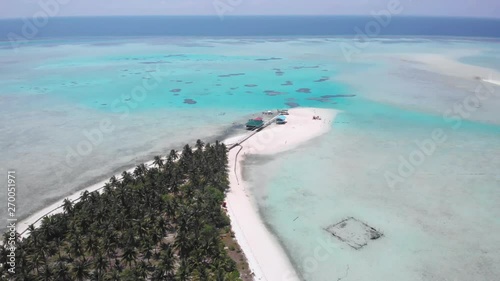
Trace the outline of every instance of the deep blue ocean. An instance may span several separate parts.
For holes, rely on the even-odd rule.
[[[371,16],[226,16],[222,18],[215,16],[142,16],[140,17],[58,17],[50,18],[46,24],[36,32],[35,38],[102,36],[293,36],[347,36],[358,35],[357,26],[361,31],[375,18]],[[387,26],[381,26],[380,30],[375,30],[377,36],[443,36],[500,38],[500,19],[421,17],[393,17]],[[32,24],[33,20],[29,18],[23,19],[8,19],[0,20],[0,40],[8,40],[8,34],[12,32],[21,35],[23,27]]]

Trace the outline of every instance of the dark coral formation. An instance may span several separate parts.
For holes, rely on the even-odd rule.
[[[328,102],[332,101],[328,98],[315,97],[311,97],[306,99],[311,100],[322,102]]]
[[[171,55],[168,55],[164,56],[165,58],[176,57],[183,57],[186,55],[182,54],[175,54]]]
[[[272,90],[267,90],[263,92],[267,93],[265,94],[269,96],[274,96],[286,94],[287,93],[281,92],[280,92]]]
[[[298,103],[294,102],[287,102],[284,104],[292,108],[300,106]]]
[[[335,98],[350,97],[354,97],[357,95],[351,94],[344,95],[346,94],[341,94],[339,95],[324,95],[320,97],[323,98]]]
[[[230,74],[218,75],[218,77],[222,77],[226,78],[226,77],[241,76],[246,74],[244,73],[232,73],[234,74]]]
[[[283,76],[284,73],[281,69],[277,68],[272,69],[275,71],[275,75],[278,76]]]
[[[280,60],[283,58],[274,57],[270,57],[272,58],[264,58],[254,59],[257,61],[269,61],[276,60]]]
[[[325,76],[323,76],[323,77],[319,79],[314,81],[315,82],[323,82],[329,80],[329,77]]]
[[[195,100],[191,99],[184,99],[184,103],[187,104],[196,104],[197,102]]]
[[[302,69],[312,69],[319,68],[319,66],[297,66],[295,67],[293,68],[297,70]]]
[[[301,93],[311,93],[311,89],[307,88],[301,88],[297,90],[296,91],[296,92]]]
[[[151,61],[139,62],[142,64],[159,64],[172,63],[168,61],[158,60],[160,61]]]

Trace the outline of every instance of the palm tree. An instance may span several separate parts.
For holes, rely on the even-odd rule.
[[[118,187],[119,182],[117,178],[115,177],[117,176],[113,176],[111,177],[109,182],[111,186],[116,188],[117,187]]]
[[[133,262],[135,266],[136,263],[137,253],[135,249],[131,247],[126,247],[128,248],[125,248],[122,255],[122,259],[126,262],[129,267],[130,267],[132,262]]]
[[[52,280],[55,275],[53,269],[49,266],[51,265],[45,264],[41,273],[38,277],[38,281],[39,280],[47,281]]]
[[[98,251],[99,251],[99,246],[98,242],[94,237],[90,236],[84,240],[84,244],[85,250],[91,253],[93,255],[91,256],[96,256]]]
[[[138,165],[134,171],[135,172],[133,172],[136,179],[141,179],[142,182],[144,182],[144,175],[146,174],[147,170],[147,168],[143,162],[142,164]]]
[[[179,157],[177,151],[173,150],[171,150],[167,158],[167,162],[171,164],[176,161]]]
[[[221,229],[229,226],[229,220],[220,207],[224,199],[224,193],[228,186],[227,152],[224,144],[216,142],[214,146],[198,140],[194,152],[189,145],[184,146],[180,157],[175,150],[170,151],[165,163],[159,155],[154,158],[155,167],[149,169],[144,165],[138,165],[133,173],[123,172],[121,181],[113,177],[104,186],[102,193],[85,192],[76,204],[67,199],[63,203],[64,213],[44,218],[40,228],[29,226],[30,236],[26,239],[18,241],[16,261],[20,270],[15,280],[157,280],[224,280],[238,280],[234,262],[228,257],[220,238]],[[6,248],[1,248],[0,253],[0,263],[5,264]],[[173,233],[176,237],[174,242],[167,242],[162,238]]]
[[[82,281],[88,279],[90,276],[89,268],[89,264],[87,260],[83,259],[78,259],[80,260],[75,261],[70,269],[70,273],[73,279],[75,280]]]
[[[45,240],[52,240],[54,237],[56,230],[53,228],[55,227],[53,217],[51,216],[47,216],[43,218],[42,221],[40,228],[41,233],[42,233],[44,241]]]
[[[64,198],[63,204],[63,208],[64,212],[68,214],[72,214],[73,208],[73,204],[67,197],[65,200]]]
[[[105,275],[104,280],[109,281],[121,281],[120,271],[113,269]]]
[[[98,273],[99,274],[107,270],[108,266],[108,262],[107,262],[105,257],[100,253],[95,257],[94,262],[94,267]]]
[[[45,265],[45,259],[42,254],[41,255],[38,251],[27,257],[29,258],[29,262],[35,269],[37,275],[40,275],[40,267]]]
[[[160,261],[159,265],[163,272],[164,272],[166,277],[172,277],[174,269],[174,264],[175,258],[171,247],[167,244],[163,244],[164,246],[161,253],[160,257]]]
[[[30,234],[30,238],[31,239],[27,240],[33,244],[33,246],[37,247],[38,245],[38,233],[35,228],[33,224],[32,224],[28,226],[28,230]],[[8,235],[5,237],[10,237],[10,234],[6,233],[5,235]]]
[[[113,185],[111,183],[107,182],[104,184],[103,191],[104,189],[104,194],[110,194],[112,193]]]
[[[148,265],[143,261],[142,261],[135,267],[137,276],[141,279],[144,280],[147,278],[148,274]]]
[[[71,255],[76,258],[82,256],[83,252],[81,242],[81,237],[78,235],[77,235],[73,237],[69,244],[69,251],[70,257],[71,259]]]
[[[82,192],[80,199],[81,202],[85,202],[88,198],[90,194],[91,193],[87,190],[83,191],[85,192]]]
[[[161,157],[162,156],[156,156],[155,155],[153,164],[157,166],[160,170],[163,166],[163,161]]]
[[[203,152],[203,149],[205,144],[199,139],[196,141],[196,145],[195,146],[198,151]]]
[[[122,176],[122,180],[121,182],[122,186],[124,186],[128,184],[133,182],[133,178],[131,174],[129,172],[125,171],[120,175]]]

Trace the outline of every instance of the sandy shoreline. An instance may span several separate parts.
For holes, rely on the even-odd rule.
[[[432,54],[422,54],[420,55],[400,55],[401,58],[407,61],[414,62],[414,66],[418,68],[428,69],[429,68],[444,75],[457,77],[465,79],[479,79],[485,82],[500,85],[500,73],[493,69],[468,64],[458,61],[458,58]]]
[[[500,86],[500,80],[486,79],[482,79],[482,81],[493,84],[499,86]]]
[[[246,256],[250,267],[254,274],[255,280],[284,281],[301,280],[276,237],[267,229],[259,214],[258,209],[242,178],[242,163],[248,154],[274,154],[290,150],[304,143],[329,131],[337,112],[333,110],[309,108],[296,108],[291,110],[285,125],[272,124],[245,142],[240,147],[236,147],[229,152],[230,184],[231,188],[226,197],[228,211],[235,236],[239,244]],[[235,143],[244,136],[240,136],[225,140],[226,144]],[[323,120],[312,120],[313,115],[319,115]]]

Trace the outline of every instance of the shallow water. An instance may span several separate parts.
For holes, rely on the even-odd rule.
[[[272,157],[252,157],[246,163],[245,179],[249,180],[265,221],[277,235],[305,280],[336,280],[346,275],[355,280],[477,280],[492,280],[500,274],[498,248],[500,186],[500,142],[499,87],[490,87],[490,96],[461,120],[442,117],[457,103],[461,103],[477,89],[478,81],[459,79],[423,70],[400,58],[400,54],[451,54],[467,64],[472,56],[480,66],[490,67],[496,60],[483,65],[484,57],[498,57],[498,43],[451,39],[373,40],[348,62],[340,47],[353,41],[339,38],[257,38],[247,39],[146,38],[120,40],[88,39],[77,43],[64,40],[45,40],[20,49],[15,53],[9,49],[0,49],[0,146],[2,150],[2,169],[16,169],[18,177],[18,216],[24,217],[48,203],[122,170],[199,138],[220,138],[255,112],[298,105],[339,109],[343,111],[337,118],[330,133],[292,151]],[[350,215],[382,231],[384,236],[357,251],[335,239],[323,229]],[[400,157],[407,159],[419,149],[418,143],[430,140],[435,129],[441,129],[446,138],[407,175],[391,186],[386,179],[387,172],[399,175]],[[317,257],[318,247],[323,247],[328,244],[326,256]],[[2,207],[0,217],[7,216]]]
[[[263,216],[287,250],[293,262],[306,280],[337,280],[343,278],[355,280],[494,280],[500,272],[498,251],[500,226],[498,201],[500,197],[500,116],[496,110],[500,96],[499,87],[493,87],[489,98],[460,121],[445,119],[446,112],[469,95],[473,95],[478,82],[463,80],[418,70],[401,61],[379,60],[380,67],[344,72],[339,80],[350,85],[358,97],[353,103],[342,107],[344,112],[338,116],[330,133],[289,153],[284,153],[274,158],[253,157],[247,161],[246,179],[250,181]],[[384,236],[357,251],[324,230],[347,217],[354,217],[383,232]],[[429,143],[435,130],[439,130],[446,139],[435,146]],[[412,156],[415,161],[410,170],[402,175],[398,170],[404,161],[411,161]],[[394,184],[386,178],[387,173],[401,177]],[[403,45],[399,52],[408,52]],[[471,43],[467,43],[463,50],[469,49]],[[376,44],[374,53],[381,52]],[[435,43],[434,54],[440,45]],[[416,53],[427,50],[416,48]],[[428,155],[423,150],[425,143]]]

